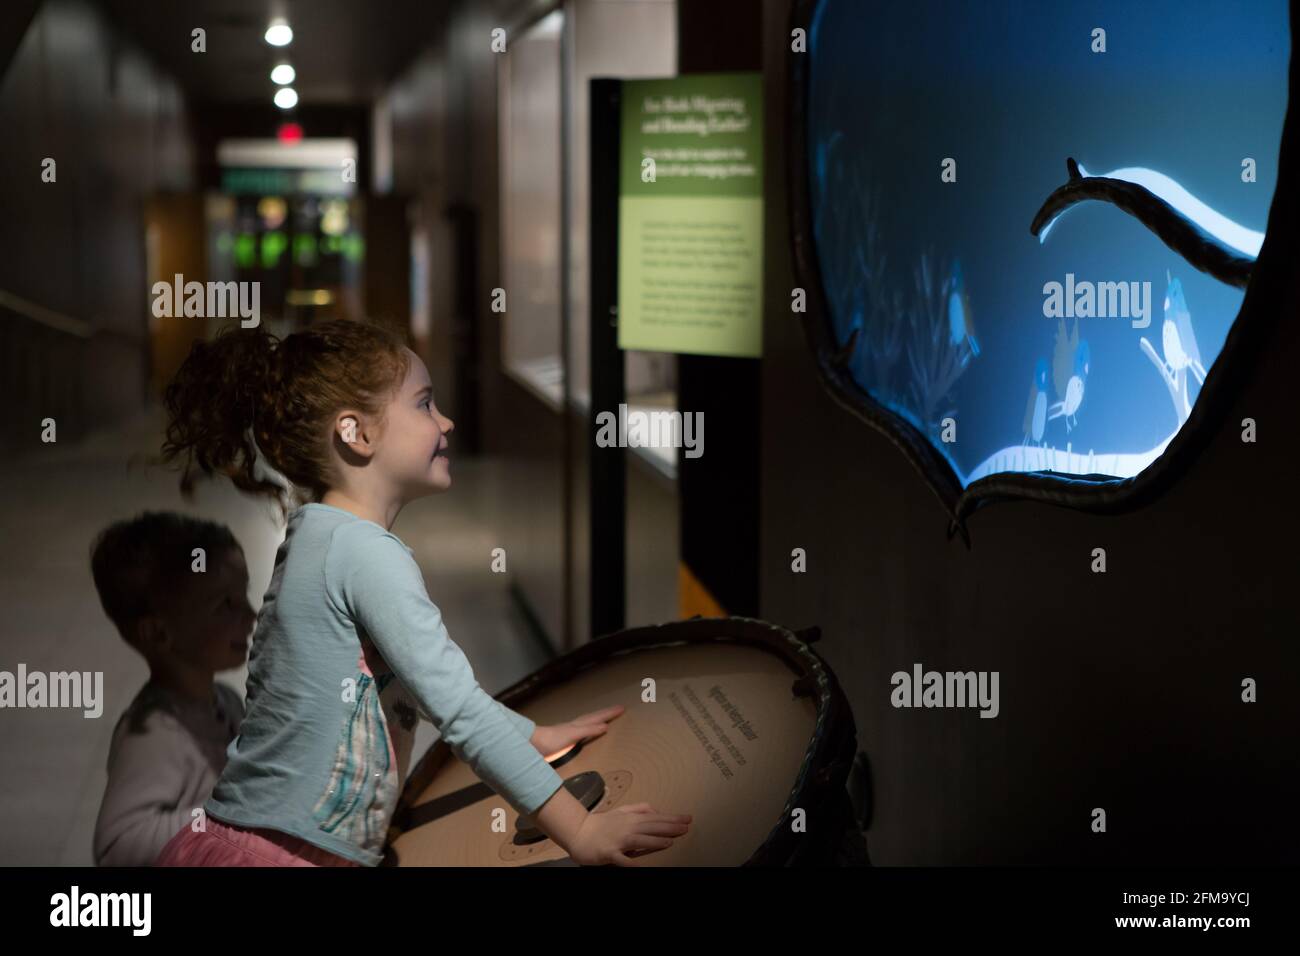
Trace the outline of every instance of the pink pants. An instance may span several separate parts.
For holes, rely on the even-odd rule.
[[[188,824],[165,845],[154,865],[176,867],[211,866],[216,867],[321,866],[356,866],[360,865],[293,836],[269,829],[242,827],[224,823],[210,816],[206,819],[206,830],[195,832]]]

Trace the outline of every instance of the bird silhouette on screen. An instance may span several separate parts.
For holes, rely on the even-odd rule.
[[[1053,382],[1059,401],[1052,405],[1048,416],[1049,420],[1064,416],[1068,435],[1072,427],[1077,427],[1077,413],[1084,399],[1086,382],[1090,369],[1090,349],[1087,340],[1080,340],[1076,319],[1072,335],[1067,337],[1064,319],[1060,319],[1053,357]]]
[[[951,285],[951,291],[948,298],[948,313],[951,345],[958,346],[964,340],[969,346],[972,356],[979,356],[980,348],[974,332],[969,296],[965,287],[960,262],[956,260],[954,264]]]
[[[1039,358],[1036,364],[1024,420],[1024,444],[1035,443],[1042,444],[1047,417],[1048,395],[1048,365],[1045,359]]]

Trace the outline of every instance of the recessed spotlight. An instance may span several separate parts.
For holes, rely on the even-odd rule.
[[[282,109],[292,109],[298,102],[298,95],[295,90],[290,87],[283,87],[276,92],[274,99],[275,105]]]
[[[277,65],[272,71],[270,76],[272,81],[279,85],[287,85],[292,83],[296,77],[296,73],[293,67],[286,63]]]
[[[288,45],[292,41],[293,31],[284,19],[275,19],[269,25],[264,37],[269,44],[279,47]]]

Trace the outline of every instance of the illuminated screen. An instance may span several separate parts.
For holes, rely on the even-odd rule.
[[[834,334],[852,377],[873,399],[917,427],[950,463],[964,486],[991,474],[1021,470],[1132,477],[1156,460],[1187,419],[1243,301],[1244,290],[1198,270],[1136,218],[1108,201],[1072,205],[1035,236],[1029,226],[1049,195],[1068,182],[1067,157],[1077,161],[1079,175],[1140,183],[1225,250],[1252,260],[1259,252],[1275,187],[1287,92],[1289,32],[1286,0],[1264,0],[1244,6],[1184,0],[1076,4],[821,0],[809,28],[808,155],[814,241]]]

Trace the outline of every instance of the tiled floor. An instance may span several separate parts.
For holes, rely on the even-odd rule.
[[[146,510],[178,510],[225,523],[243,546],[250,574],[250,598],[257,609],[269,580],[275,551],[283,537],[273,505],[245,498],[227,482],[201,485],[192,505],[182,501],[174,474],[159,466],[127,465],[133,454],[156,454],[162,431],[161,412],[155,407],[127,424],[75,444],[54,446],[0,470],[0,670],[15,672],[20,661],[31,671],[103,671],[103,714],[95,720],[78,710],[0,709],[0,865],[91,865],[94,823],[106,780],[105,762],[115,719],[149,675],[144,662],[122,642],[100,607],[89,570],[88,549],[96,532],[113,521]],[[497,541],[489,518],[495,463],[458,458],[453,464],[454,485],[450,494],[408,504],[391,529],[413,549],[450,633],[471,661],[480,684],[493,694],[540,666],[550,654],[532,636],[508,592],[508,575],[490,572],[490,554]],[[421,755],[438,734],[431,724],[421,723],[414,754]],[[243,692],[244,670],[219,676]]]

